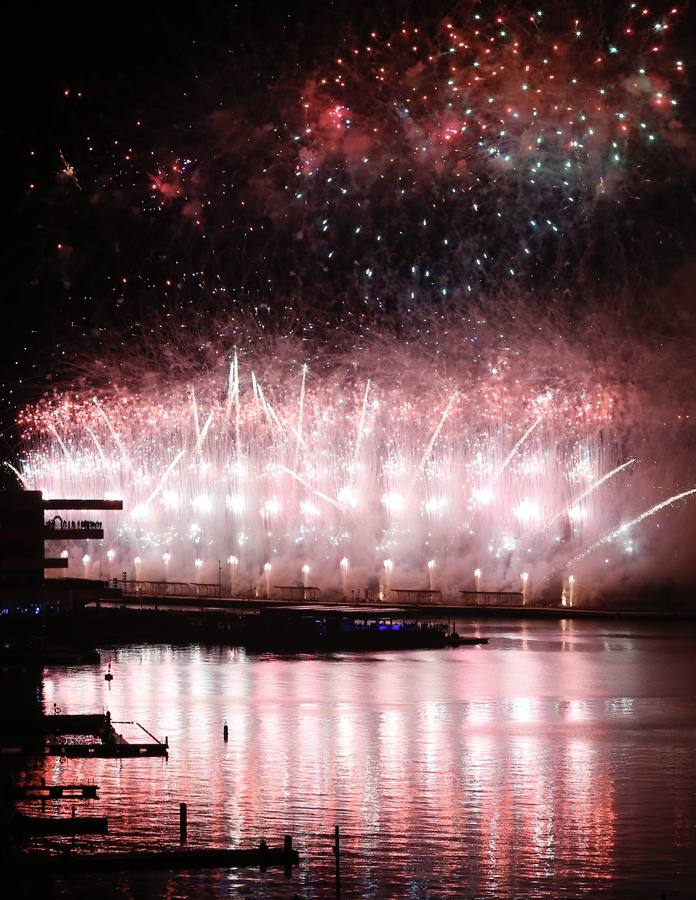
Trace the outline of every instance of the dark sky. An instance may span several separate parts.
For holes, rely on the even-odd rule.
[[[248,59],[260,48],[257,77],[268,70],[276,50],[281,57],[287,40],[297,43],[332,17],[331,3],[311,2],[284,4],[246,2],[93,4],[79,1],[67,4],[47,4],[40,9],[29,4],[14,4],[6,22],[5,82],[9,101],[3,124],[9,204],[6,222],[9,233],[3,247],[2,284],[5,321],[0,340],[0,433],[4,454],[15,455],[17,444],[12,424],[17,406],[40,391],[53,362],[46,363],[54,343],[67,339],[68,346],[79,347],[84,318],[95,319],[94,294],[81,302],[79,289],[61,289],[54,265],[56,245],[62,230],[55,208],[56,173],[60,167],[59,149],[69,159],[79,154],[78,140],[93,126],[98,138],[113,131],[113,122],[131,123],[138,115],[150,115],[160,102],[166,104],[202,70],[241,50]],[[15,57],[9,48],[12,44],[21,51]]]

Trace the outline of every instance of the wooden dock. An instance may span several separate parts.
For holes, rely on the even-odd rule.
[[[270,867],[283,867],[288,875],[292,867],[299,865],[299,852],[292,847],[292,837],[286,836],[283,848],[270,848],[263,843],[256,849],[221,849],[213,848],[191,849],[175,849],[151,851],[81,853],[68,852],[60,855],[31,853],[21,854],[13,860],[16,869],[26,875],[36,875],[90,871],[137,870],[259,867],[263,870]]]
[[[123,740],[112,742],[66,743],[47,743],[47,751],[49,755],[70,758],[122,758],[145,757],[166,757],[168,753],[168,742],[142,743],[133,743]]]
[[[30,784],[14,787],[14,794],[17,799],[63,800],[98,799],[98,786],[93,784],[63,785]]]
[[[60,817],[28,816],[21,814],[16,814],[12,824],[12,831],[24,835],[64,835],[93,834],[106,834],[108,830],[108,817],[86,816],[64,816]]]
[[[48,755],[70,758],[107,758],[164,757],[168,756],[168,738],[161,742],[154,735],[138,722],[112,722],[110,713],[102,714],[71,715],[61,714],[44,716],[44,733],[50,736],[46,746]],[[135,725],[151,738],[152,742],[128,742],[114,729],[114,724]],[[70,735],[93,736],[99,740],[77,742],[65,740]]]
[[[111,720],[109,712],[102,714],[70,714],[58,713],[44,716],[42,720],[44,733],[51,735],[98,735],[108,732],[111,728]]]

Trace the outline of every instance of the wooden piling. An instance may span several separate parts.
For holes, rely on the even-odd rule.
[[[336,824],[334,835],[334,846],[333,850],[335,858],[335,882],[336,898],[340,897],[341,884],[340,877],[340,835],[339,826]]]
[[[267,870],[268,848],[267,842],[263,838],[259,845],[259,851],[260,861],[259,866],[260,870],[264,872]]]
[[[283,850],[285,861],[284,873],[286,878],[292,877],[292,862],[293,858],[292,837],[291,835],[285,835],[284,838],[284,850]]]
[[[185,843],[187,840],[187,804],[183,802],[180,805],[180,843]]]

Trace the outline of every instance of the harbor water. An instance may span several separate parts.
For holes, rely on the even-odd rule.
[[[77,838],[77,850],[153,849],[179,846],[179,803],[187,802],[189,847],[282,845],[283,834],[291,834],[302,860],[287,880],[281,870],[231,870],[82,874],[52,882],[50,893],[67,897],[132,898],[202,896],[335,897],[333,829],[341,826],[341,897],[650,898],[696,896],[696,625],[624,621],[489,621],[458,623],[460,632],[489,637],[488,646],[400,652],[292,656],[254,655],[232,648],[158,645],[103,648],[101,665],[45,668],[41,695],[45,713],[111,712],[117,730],[128,738],[139,723],[170,745],[169,759],[34,759],[21,775],[24,782],[97,783],[100,799],[78,802],[78,814],[109,816],[108,835]],[[71,814],[68,803],[49,802],[46,813]],[[103,679],[110,660],[113,681]],[[25,884],[28,897],[40,885]],[[37,812],[37,802],[19,807]]]

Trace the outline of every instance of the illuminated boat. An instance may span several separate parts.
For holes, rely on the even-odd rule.
[[[405,614],[403,610],[368,610],[345,607],[285,607],[265,609],[248,627],[242,642],[249,649],[257,651],[303,652],[320,651],[360,651],[455,647],[488,643],[488,638],[461,636],[446,623],[415,619]]]

